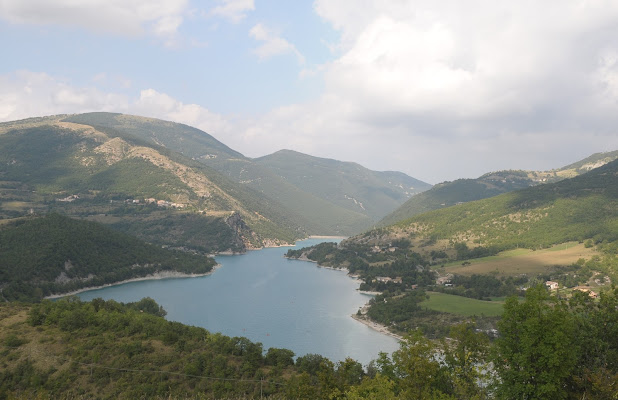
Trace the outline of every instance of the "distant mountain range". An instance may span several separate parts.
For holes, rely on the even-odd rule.
[[[104,223],[153,243],[174,247],[186,247],[205,252],[226,251],[242,251],[246,248],[257,248],[267,245],[289,243],[307,234],[304,228],[296,222],[300,220],[280,205],[260,193],[233,182],[209,167],[168,149],[148,142],[123,131],[102,127],[97,127],[65,121],[65,115],[0,124],[0,216],[7,218],[20,217],[28,213],[46,213],[51,211]]]
[[[77,115],[62,115],[0,123],[0,218],[18,218],[30,213],[46,213],[51,211],[99,222],[152,243],[207,252],[235,251],[289,243],[311,234],[348,235],[363,231],[415,194],[431,186],[401,173],[371,171],[357,164],[324,159],[286,150],[254,160],[243,156],[204,132],[186,125],[135,116],[107,113],[90,113]]]
[[[105,132],[122,132],[152,145],[160,146],[170,151],[176,152],[213,169],[236,183],[254,190],[275,201],[298,218],[298,222],[309,234],[348,235],[360,232],[369,227],[414,195],[430,188],[428,184],[398,172],[378,172],[369,170],[355,163],[324,159],[292,151],[285,150],[257,159],[250,159],[224,145],[209,134],[189,126],[148,118],[108,113],[90,113],[66,117],[64,121],[91,126]]]
[[[618,219],[618,160],[614,160],[581,175],[551,183],[513,191],[492,197],[422,213],[400,221],[395,224],[373,230],[349,239],[349,243],[364,243],[374,245],[383,245],[404,238],[410,239],[420,250],[425,247],[429,249],[453,249],[454,244],[464,243],[471,248],[487,249],[487,254],[518,247],[533,249],[543,248],[570,241],[582,241],[590,239],[595,243],[615,243],[618,239],[617,223]]]
[[[594,154],[580,161],[555,170],[543,171],[506,170],[487,173],[476,179],[460,179],[450,182],[441,183],[424,192],[413,197],[380,221],[378,226],[387,226],[425,212],[477,200],[492,197],[504,193],[546,183],[557,182],[566,178],[571,178],[599,167],[618,158],[618,151]]]

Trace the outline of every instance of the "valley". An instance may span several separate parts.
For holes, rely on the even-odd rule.
[[[427,363],[432,352],[450,354],[444,363],[429,366],[442,373],[444,381],[426,378],[423,383],[445,398],[467,398],[464,392],[487,399],[505,388],[496,380],[496,393],[476,384],[486,363],[493,363],[503,382],[508,382],[509,340],[520,340],[512,332],[514,324],[527,324],[526,307],[538,308],[540,317],[556,321],[556,332],[574,332],[562,342],[578,347],[573,353],[585,369],[570,368],[568,382],[574,393],[594,393],[583,379],[612,379],[618,372],[610,361],[603,370],[594,369],[606,356],[587,345],[583,334],[588,331],[611,354],[617,349],[613,334],[597,330],[598,319],[614,318],[618,275],[618,152],[598,153],[570,165],[547,171],[500,171],[432,186],[402,173],[373,171],[356,164],[283,150],[258,158],[248,158],[204,132],[186,125],[112,112],[54,116],[0,123],[0,270],[2,365],[7,372],[0,373],[0,395],[25,390],[28,395],[90,395],[103,388],[106,398],[142,393],[183,396],[198,387],[213,398],[235,395],[254,397],[266,387],[267,395],[301,397],[301,388],[311,397],[351,398],[366,385],[384,385],[385,394],[406,398],[412,377],[403,373],[406,357],[417,351],[426,351],[413,364]],[[458,346],[475,346],[476,366],[469,370],[467,389],[462,389],[456,352]],[[309,265],[301,269],[293,259],[312,261],[325,268],[344,270],[356,280]],[[220,316],[196,316],[223,301]],[[44,299],[69,293],[77,293],[89,302],[70,297],[53,302]],[[149,364],[158,366],[159,382],[146,377]],[[385,342],[392,357],[369,345]],[[30,378],[43,382],[40,390],[27,385]],[[54,354],[51,361],[35,355],[40,351]],[[329,236],[347,236],[341,243],[327,241]],[[300,240],[311,236],[316,239],[303,248]],[[133,391],[127,384],[132,378],[140,382]],[[91,287],[103,287],[102,291],[82,292]],[[382,333],[369,332],[359,321]],[[264,310],[283,316],[280,322]],[[198,351],[201,342],[214,345]],[[139,379],[127,373],[142,370]],[[68,381],[81,382],[77,390]],[[245,385],[224,384],[225,379]],[[161,355],[150,359],[154,348]],[[259,261],[270,254],[277,259]],[[241,319],[232,323],[228,314]]]

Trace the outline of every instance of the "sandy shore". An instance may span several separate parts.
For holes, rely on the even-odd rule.
[[[398,340],[402,340],[404,338],[401,336],[396,334],[389,331],[387,327],[381,324],[368,320],[366,316],[359,317],[358,315],[352,313],[351,317],[357,321],[381,333],[395,338]]]
[[[75,295],[86,291],[100,289],[132,282],[151,280],[182,278],[188,278],[206,276],[212,274],[222,265],[216,264],[211,271],[200,274],[188,274],[175,271],[164,271],[149,275],[130,279],[113,283],[97,286],[87,287],[61,294],[56,294],[44,297],[46,299],[55,299]]]
[[[356,290],[360,292],[360,293],[370,295],[376,296],[382,294],[382,292],[372,291],[366,291],[358,289]]]

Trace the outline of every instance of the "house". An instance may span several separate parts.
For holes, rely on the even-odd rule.
[[[436,279],[436,284],[439,285],[445,285],[450,283],[451,282],[452,274],[449,274],[443,277],[440,277]]]
[[[559,284],[557,282],[551,281],[546,281],[545,284],[550,290],[557,290],[559,288]]]
[[[590,289],[591,288],[580,286],[578,286],[573,289],[579,291],[586,293],[592,298],[596,298],[595,299],[599,297],[598,293],[595,292]]]

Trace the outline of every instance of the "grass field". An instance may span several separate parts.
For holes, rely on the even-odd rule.
[[[489,316],[498,316],[502,314],[503,308],[503,302],[484,301],[436,292],[427,292],[429,299],[422,302],[421,305],[432,310],[465,316],[478,316],[482,315]]]
[[[554,246],[552,248],[540,250],[518,249],[502,252],[494,256],[468,260],[470,265],[461,266],[461,261],[445,264],[444,272],[465,275],[495,273],[499,275],[505,275],[536,274],[545,271],[547,267],[559,265],[571,265],[581,258],[585,259],[589,259],[598,253],[592,248],[585,248],[584,245],[577,242],[571,242]]]
[[[0,204],[0,207],[5,210],[16,211],[22,211],[27,209],[33,207],[33,203],[20,201],[7,201],[9,202],[4,202]]]

